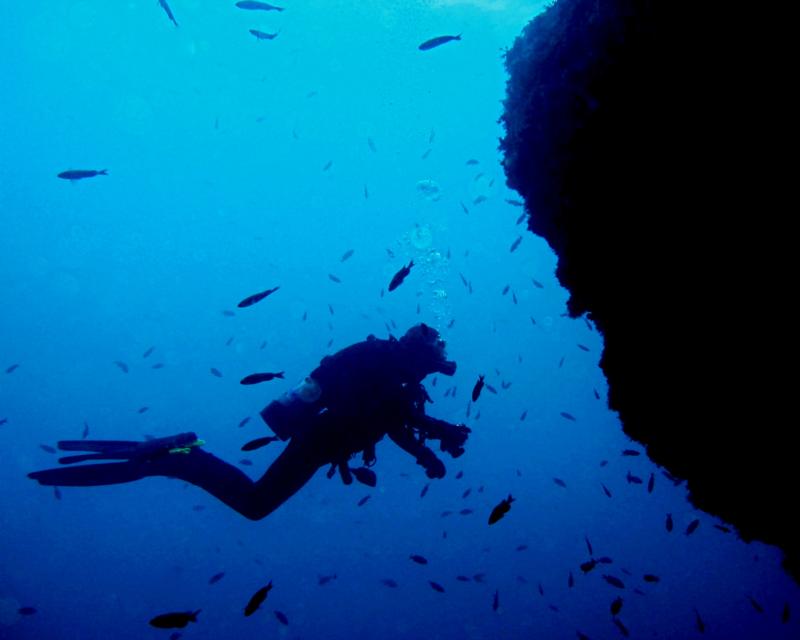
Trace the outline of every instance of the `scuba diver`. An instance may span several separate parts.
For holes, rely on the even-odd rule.
[[[456,362],[446,360],[445,345],[437,330],[419,323],[399,339],[382,340],[372,336],[323,359],[318,367],[296,388],[261,410],[262,419],[280,439],[289,442],[260,479],[254,482],[236,467],[199,448],[204,443],[192,432],[144,441],[92,440],[60,441],[60,450],[93,452],[61,457],[58,462],[65,465],[96,460],[122,461],[48,469],[27,474],[44,486],[93,486],[123,483],[153,476],[176,478],[196,485],[251,520],[265,518],[307,483],[318,469],[329,464],[329,479],[338,471],[345,484],[350,484],[353,478],[374,487],[377,479],[370,467],[376,462],[375,446],[385,435],[413,457],[430,478],[444,478],[445,466],[425,442],[438,439],[440,449],[455,458],[462,455],[470,429],[461,424],[453,424],[425,415],[425,402],[432,402],[421,382],[429,374],[438,372],[451,377],[456,372]],[[360,452],[363,466],[352,470],[348,462]]]

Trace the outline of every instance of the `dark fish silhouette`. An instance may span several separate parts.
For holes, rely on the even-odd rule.
[[[370,499],[370,495],[366,495],[358,501],[357,506],[361,507],[362,506]]]
[[[560,415],[567,420],[572,421],[576,421],[576,418],[571,414],[567,412],[560,412]]]
[[[698,527],[700,523],[699,519],[694,519],[696,520],[691,521],[687,527],[685,533],[686,536],[690,535],[694,533]]]
[[[340,261],[340,262],[344,262],[346,261],[353,256],[354,252],[354,249],[350,249],[346,251],[345,251],[343,255],[341,256]]]
[[[608,498],[612,498],[612,494],[605,484],[601,483],[602,488],[605,494]]]
[[[526,544],[520,544],[514,549],[517,551],[524,551],[528,549],[528,545]]]
[[[614,623],[617,627],[622,635],[627,638],[630,634],[629,631],[619,618],[614,617],[613,620]]]
[[[747,597],[753,608],[756,612],[761,613],[763,614],[764,612],[763,606],[750,595],[747,596]]]
[[[21,615],[26,616],[33,615],[37,613],[37,609],[33,607],[29,606],[25,606],[18,608],[17,612]]]
[[[67,170],[62,172],[57,175],[58,178],[74,181],[101,175],[108,175],[107,170]]]
[[[428,483],[426,483],[422,489],[420,493],[420,498],[424,497],[427,493],[429,489],[430,484]]]
[[[585,536],[585,541],[588,551],[589,555],[592,556],[593,554],[593,548],[591,543],[587,536]]]
[[[238,303],[237,307],[242,308],[248,307],[253,305],[257,303],[273,293],[281,287],[278,286],[252,295],[247,297]]]
[[[626,477],[627,482],[630,484],[642,484],[642,479],[632,474],[628,470]]]
[[[283,612],[276,610],[275,609],[274,613],[279,622],[283,625],[288,625],[289,623],[288,618]]]
[[[0,426],[4,425],[4,424],[8,423],[8,419],[6,418],[1,418],[0,421]]]
[[[155,346],[153,346],[149,348],[142,354],[142,358],[146,359],[147,358],[154,352],[155,348]]]
[[[414,554],[413,554],[408,557],[412,560],[412,561],[418,564],[424,565],[428,564],[428,560],[424,557],[420,555]]]
[[[58,486],[54,486],[54,498],[59,501],[62,500],[62,495],[60,490]]]
[[[475,384],[472,391],[472,400],[473,402],[477,401],[483,388],[484,384],[484,375],[479,375],[479,379]]]
[[[401,268],[392,278],[388,287],[388,291],[392,291],[402,284],[404,280],[409,274],[411,269],[414,265],[413,260],[411,260],[408,265]]]
[[[514,500],[512,496],[509,494],[508,498],[502,500],[499,504],[495,506],[490,514],[488,521],[489,526],[500,520],[510,509],[511,504]]]
[[[283,8],[266,3],[254,0],[242,0],[237,2],[235,6],[241,9],[248,10],[261,10],[268,11],[272,10],[277,11],[283,11]]]
[[[458,581],[463,582],[470,582],[471,578],[467,576],[463,575],[459,575],[454,578]]]
[[[136,411],[140,414],[142,414],[148,411],[150,407],[146,406],[142,406]]]
[[[461,34],[455,36],[449,35],[440,36],[427,40],[419,45],[418,49],[423,51],[432,49],[452,41],[457,40],[461,40]]]
[[[704,633],[705,631],[705,625],[698,611],[695,608],[695,613],[696,617],[695,621],[696,623],[696,627],[699,633]]]
[[[246,376],[240,380],[240,385],[253,385],[272,380],[276,378],[284,379],[284,371],[280,372],[272,373],[268,372],[251,374]]]
[[[574,577],[572,572],[570,571],[568,575],[568,588],[573,588],[574,586]]]
[[[195,611],[166,613],[157,616],[151,619],[149,623],[152,626],[158,628],[185,628],[189,622],[197,622],[197,616],[201,610]]]
[[[213,367],[210,368],[210,373],[216,377],[221,378],[223,377],[223,374],[217,369]]]
[[[668,532],[672,532],[673,528],[673,520],[671,514],[668,513],[666,516],[665,525],[666,529]]]
[[[223,310],[221,313],[226,317],[235,317],[235,312],[234,312],[230,310]]]
[[[267,585],[256,591],[251,598],[244,609],[244,616],[251,616],[261,605],[265,600],[269,592],[272,588],[272,580]]]
[[[440,593],[444,593],[445,591],[444,587],[440,584],[434,581],[429,581],[429,585],[430,583],[431,588]]]
[[[248,459],[241,459],[239,462],[240,465],[247,466],[252,466],[252,461]]]
[[[610,605],[610,611],[612,616],[616,616],[621,611],[623,604],[623,600],[621,597],[617,597]]]
[[[625,456],[639,456],[641,452],[634,450],[630,449],[626,449],[622,451],[622,455]]]
[[[243,427],[251,420],[251,416],[247,416],[240,421],[238,425],[239,428]]]
[[[270,33],[262,31],[255,29],[249,29],[249,32],[258,40],[272,40],[276,38],[279,34],[278,32]]]
[[[114,361],[113,364],[115,364],[119,369],[125,373],[129,373],[129,368],[127,364],[121,361]]]
[[[341,283],[342,282],[340,278],[337,276],[333,274],[328,274],[329,279],[333,282],[337,283]]]
[[[658,576],[651,574],[644,574],[643,579],[645,582],[652,583],[656,583],[660,581],[660,579]]]
[[[618,578],[612,575],[603,574],[603,579],[610,585],[620,589],[624,589],[625,587],[624,583]]]
[[[255,439],[248,442],[241,447],[241,451],[252,451],[266,446],[271,443],[279,440],[278,436],[267,436]]]
[[[469,515],[473,513],[474,512],[473,509],[467,508],[463,508],[465,509],[461,509],[459,512],[460,515]]]
[[[462,494],[462,499],[464,499],[470,495],[471,493],[471,488],[467,488]]]
[[[375,487],[377,483],[377,478],[375,473],[371,469],[364,467],[360,467],[358,468],[350,469],[354,477],[361,483],[371,487]]]
[[[585,574],[590,572],[596,567],[597,563],[596,559],[591,559],[583,563],[580,566],[581,571]]]
[[[733,531],[728,527],[723,525],[715,524],[712,526],[717,529],[724,533],[730,533]]]
[[[553,479],[554,483],[563,488],[567,487],[566,482],[561,479],[556,477],[554,478]]]
[[[651,473],[647,484],[647,489],[648,493],[652,493],[652,492],[654,488],[654,475],[655,474]]]
[[[337,578],[337,574],[333,574],[331,575],[327,575],[319,576],[318,581],[318,585],[323,586],[328,583]]]
[[[175,28],[179,26],[166,0],[158,0],[161,7],[175,26]]]
[[[382,584],[387,587],[392,588],[396,588],[398,587],[398,583],[394,580],[390,578],[386,578],[381,580],[381,584]]]
[[[520,236],[511,244],[510,248],[510,252],[514,252],[519,246],[522,240],[522,236]]]
[[[782,612],[781,620],[783,624],[787,624],[789,622],[790,618],[790,607],[788,602],[785,602]]]
[[[214,584],[218,582],[225,576],[225,572],[219,572],[210,577],[209,581],[208,582],[209,585]]]

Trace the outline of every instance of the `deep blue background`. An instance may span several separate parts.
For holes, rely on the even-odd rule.
[[[172,1],[177,30],[154,0],[119,3],[69,0],[62,3],[3,3],[0,13],[0,421],[4,461],[0,473],[0,638],[167,638],[146,621],[167,610],[204,609],[184,637],[393,638],[574,638],[578,628],[593,638],[618,638],[607,607],[618,594],[626,601],[620,616],[634,637],[679,638],[697,636],[694,608],[701,613],[708,638],[798,638],[798,590],[780,570],[778,551],[724,534],[645,458],[620,456],[632,446],[605,405],[606,386],[598,366],[602,340],[583,319],[564,318],[566,294],[554,280],[555,258],[546,245],[514,224],[522,210],[509,204],[496,146],[505,78],[500,52],[543,5],[537,2],[287,2],[284,13],[242,12],[231,2]],[[194,488],[163,479],[97,489],[62,489],[62,500],[24,475],[56,463],[39,445],[80,436],[86,420],[94,438],[138,438],[194,429],[214,453],[232,461],[249,457],[254,478],[275,458],[281,445],[242,455],[241,443],[267,433],[256,412],[312,370],[321,357],[367,336],[401,332],[421,319],[441,329],[460,368],[454,379],[428,380],[433,415],[473,427],[466,454],[420,499],[425,473],[389,442],[378,445],[377,490],[318,477],[267,520],[251,523]],[[271,579],[275,586],[262,611],[247,619],[240,613],[251,593]],[[584,537],[615,562],[584,577],[577,566],[588,557]],[[286,369],[287,379],[252,388],[237,384],[247,372]],[[109,169],[109,175],[71,185],[54,176],[67,168]],[[466,419],[467,396],[480,372],[500,393],[483,395]],[[251,308],[226,316],[244,296],[280,284],[280,292]],[[505,520],[488,528],[487,513],[510,492],[517,499]],[[411,258],[417,263],[404,284],[392,294],[379,295],[394,273]],[[416,46],[431,36],[463,33],[463,39],[423,53]],[[625,480],[627,471],[657,480],[653,494]],[[416,184],[431,179],[442,189],[439,200],[426,199]],[[603,570],[626,580],[624,593],[602,581]],[[486,573],[486,585],[457,582],[455,575]],[[281,33],[274,41],[255,41],[248,28]],[[779,614],[789,601],[794,619],[782,626]],[[702,524],[691,538],[683,530],[697,516]],[[23,604],[39,611],[22,619],[14,611]],[[407,559],[414,552],[431,560],[424,568]],[[282,628],[271,610],[284,611],[291,625]],[[643,573],[659,574],[660,584],[644,585]],[[663,526],[668,511],[676,518],[672,535]],[[318,576],[336,573],[338,579],[319,587]],[[227,575],[211,587],[207,579],[221,570]],[[513,254],[508,247],[522,233],[525,239]],[[428,579],[444,585],[443,595],[429,588]],[[492,612],[494,590],[499,590],[500,609]],[[473,282],[471,296],[458,274]],[[756,613],[750,595],[766,609]]]

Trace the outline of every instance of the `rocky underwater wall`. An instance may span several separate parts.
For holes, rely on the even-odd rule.
[[[797,287],[790,276],[793,253],[786,206],[776,194],[781,190],[773,153],[767,151],[762,139],[775,133],[779,111],[769,107],[761,57],[754,51],[742,52],[747,31],[720,25],[719,8],[641,0],[559,0],[530,22],[505,56],[509,76],[503,121],[507,134],[501,142],[508,184],[525,198],[530,230],[544,238],[558,255],[557,277],[571,295],[567,308],[572,316],[588,314],[606,339],[601,364],[609,383],[609,406],[619,413],[626,434],[644,445],[653,461],[687,482],[693,504],[735,526],[741,538],[775,544],[784,550],[786,571],[800,580],[800,528],[795,517],[799,472],[793,437],[799,423],[794,408],[794,320],[788,308]]]

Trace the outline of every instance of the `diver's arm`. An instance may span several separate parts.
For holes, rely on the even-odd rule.
[[[415,416],[415,420],[413,426],[418,429],[423,437],[429,439],[440,440],[440,449],[455,458],[460,456],[465,452],[463,447],[471,430],[463,424],[454,424],[422,414]]]
[[[436,456],[433,451],[420,442],[414,435],[413,431],[409,428],[403,427],[388,432],[390,439],[402,449],[408,453],[415,457],[416,462],[425,468],[426,474],[429,478],[443,478],[446,471],[444,465]]]

